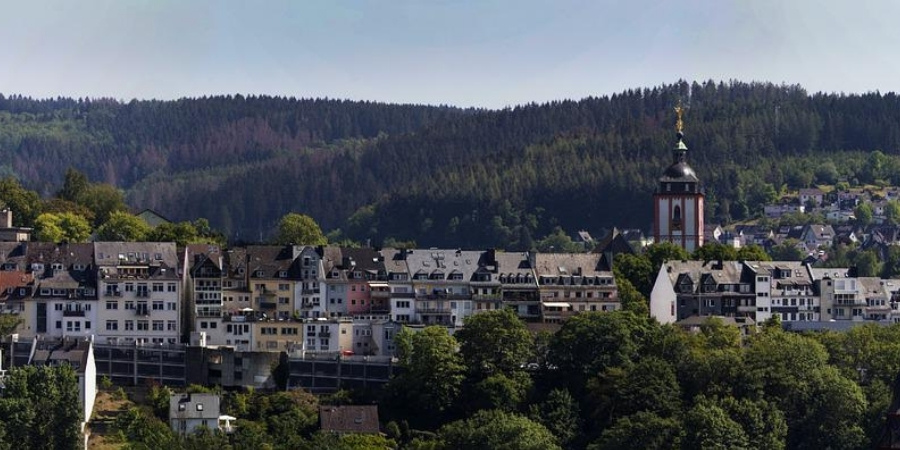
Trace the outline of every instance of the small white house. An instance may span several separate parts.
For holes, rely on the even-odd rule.
[[[200,427],[205,427],[211,430],[219,429],[220,407],[220,399],[218,395],[212,394],[175,394],[170,397],[169,419],[171,428],[177,433],[184,435],[190,434]]]

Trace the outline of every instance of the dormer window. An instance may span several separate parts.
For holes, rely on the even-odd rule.
[[[279,277],[284,278],[288,277],[287,276],[287,271],[280,271],[279,273]]]

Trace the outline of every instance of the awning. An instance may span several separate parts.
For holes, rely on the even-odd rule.
[[[556,307],[567,308],[571,307],[571,303],[559,302],[546,302],[542,305],[549,307]]]
[[[388,283],[380,282],[373,282],[369,283],[369,286],[374,287],[389,287],[389,285]]]

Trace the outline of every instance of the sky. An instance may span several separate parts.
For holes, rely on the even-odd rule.
[[[168,99],[223,94],[257,94],[495,108],[531,103],[609,95],[631,88],[651,87],[678,81],[731,80],[799,84],[810,91],[856,93],[900,91],[900,25],[900,1],[721,0],[696,1],[642,0],[516,0],[512,1],[428,0],[272,0],[264,1],[230,0],[4,0],[0,6],[0,93],[45,97]]]

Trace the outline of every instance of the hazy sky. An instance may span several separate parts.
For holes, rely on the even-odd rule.
[[[517,0],[512,1],[424,0],[319,1],[161,0],[4,0],[0,6],[0,92],[42,97],[53,96],[168,99],[209,94],[264,94],[500,108],[528,102],[611,94],[633,87],[653,86],[682,79],[764,81],[804,85],[809,91],[849,92],[900,91],[900,1],[753,0],[657,1],[633,0],[611,1]]]

